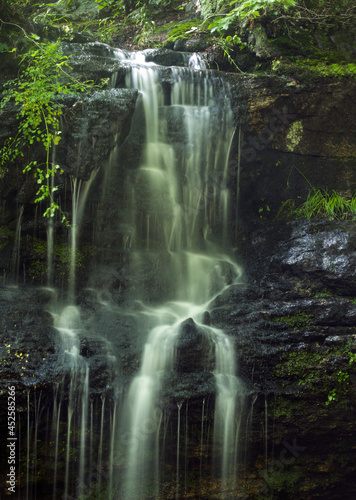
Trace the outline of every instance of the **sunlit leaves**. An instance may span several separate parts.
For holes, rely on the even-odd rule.
[[[255,19],[261,16],[261,14],[266,14],[271,13],[276,16],[281,10],[286,10],[296,5],[296,0],[245,0],[241,1],[237,0],[230,1],[230,6],[237,5],[227,14],[210,24],[208,28],[212,33],[217,32],[221,35],[228,30],[232,24],[239,21],[243,21],[244,19],[251,20]]]
[[[70,77],[66,70],[70,68],[67,57],[61,52],[59,42],[53,43],[40,43],[38,35],[32,35],[33,45],[21,58],[21,72],[20,77],[5,84],[4,98],[1,103],[1,109],[12,99],[17,106],[19,123],[18,132],[15,138],[9,138],[4,146],[0,151],[0,165],[12,162],[19,156],[24,156],[23,152],[27,146],[31,152],[31,147],[36,143],[42,144],[46,153],[46,161],[41,165],[30,161],[22,171],[32,173],[39,187],[36,196],[35,202],[40,202],[49,198],[50,205],[44,215],[51,218],[59,208],[53,198],[54,187],[50,185],[49,178],[54,177],[60,166],[51,164],[50,157],[50,150],[60,142],[60,118],[63,112],[63,105],[61,99],[63,95],[77,93],[84,90],[88,87],[88,83],[82,83]]]

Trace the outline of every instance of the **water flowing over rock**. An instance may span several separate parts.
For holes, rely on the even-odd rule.
[[[166,443],[167,426],[173,424],[178,408],[175,496],[183,489],[182,477],[188,474],[188,461],[196,462],[191,452],[181,449],[180,441],[189,439],[189,403],[193,409],[205,404],[205,397],[214,400],[216,393],[214,440],[216,444],[204,457],[217,474],[218,488],[228,488],[237,466],[237,440],[230,450],[236,431],[236,413],[240,419],[241,408],[235,402],[244,398],[243,383],[237,378],[233,344],[223,331],[207,325],[209,302],[219,292],[239,280],[242,271],[226,252],[229,243],[228,222],[233,203],[226,183],[229,153],[235,130],[229,95],[229,85],[210,72],[185,68],[164,68],[146,60],[146,55],[114,51],[109,55],[125,67],[125,82],[117,72],[111,78],[113,86],[124,83],[127,89],[114,89],[95,94],[86,100],[70,103],[62,124],[63,139],[53,154],[70,180],[72,225],[69,230],[68,295],[47,304],[60,340],[56,352],[63,376],[58,375],[53,390],[53,407],[47,406],[53,429],[45,438],[54,441],[53,494],[62,483],[64,498],[85,493],[91,487],[86,478],[95,463],[102,474],[105,448],[109,450],[109,476],[105,484],[110,499],[118,490],[124,499],[142,498],[152,487],[157,498],[170,475],[168,464],[175,462]],[[91,288],[82,290],[76,302],[78,283],[78,252],[91,232],[95,250],[90,257],[92,271]],[[56,237],[51,224],[48,231],[48,285],[56,281],[55,251]],[[127,324],[136,350],[134,365],[124,359],[117,345],[125,343],[125,334],[119,330]],[[18,242],[12,276],[19,278],[22,217],[23,208],[18,221]],[[67,436],[60,456],[60,425],[66,425]],[[118,478],[113,470],[122,454],[126,455]],[[110,318],[113,326],[100,331],[94,326]],[[200,64],[196,55],[184,60],[194,68]],[[95,395],[102,383],[106,385],[99,404]],[[219,182],[211,191],[208,179],[218,175]],[[185,428],[180,430],[182,404],[185,408]],[[135,373],[126,388],[125,370]],[[73,467],[71,448],[77,449],[77,465]],[[199,391],[189,385],[204,382],[205,388]],[[110,438],[105,434],[104,423],[110,420]],[[97,373],[102,365],[104,369],[101,383]],[[167,379],[175,379],[175,386],[167,387]],[[36,412],[44,411],[40,398]],[[96,364],[99,350],[103,365]],[[93,216],[89,217],[86,208],[91,205]],[[34,433],[42,432],[39,422]],[[200,364],[193,360],[203,354]],[[101,429],[94,438],[94,427]],[[26,386],[28,406],[31,400]],[[198,461],[203,468],[203,454]],[[26,492],[32,484],[28,479]]]
[[[355,321],[355,233],[353,221],[274,221],[282,202],[305,195],[311,184],[320,183],[350,193],[354,187],[353,100],[354,84],[322,83],[322,90],[273,78],[221,74],[207,69],[201,55],[152,49],[134,54],[96,43],[81,45],[74,43],[62,46],[72,57],[74,76],[83,79],[107,79],[107,90],[83,97],[67,99],[61,127],[62,137],[53,158],[65,171],[58,179],[60,206],[71,214],[72,226],[66,230],[55,217],[49,226],[42,217],[43,207],[33,205],[36,183],[22,177],[20,164],[0,180],[0,191],[3,202],[0,216],[1,320],[0,374],[3,387],[16,384],[21,478],[18,484],[20,498],[128,498],[255,498],[266,493],[296,499],[302,490],[305,498],[353,498],[356,488],[353,477],[355,397],[352,378],[338,405],[324,405],[332,389],[339,386],[336,375],[347,367],[349,350],[354,351]],[[1,142],[16,130],[15,109],[8,109],[9,128],[0,127]],[[7,472],[6,452],[0,454],[1,474]],[[42,155],[34,148],[33,159]],[[6,420],[0,428],[6,435]]]
[[[179,337],[177,344],[177,371],[183,373],[206,371],[210,367],[211,372],[213,368],[212,351],[212,345],[209,345],[209,340],[205,335],[203,330],[198,328],[192,319],[190,318],[181,323]]]

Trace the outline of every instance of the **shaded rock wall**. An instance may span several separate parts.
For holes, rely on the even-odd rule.
[[[350,222],[306,221],[286,223],[261,221],[245,233],[246,242],[241,246],[241,256],[245,264],[246,274],[245,284],[231,288],[218,298],[211,314],[213,324],[222,325],[235,337],[241,373],[249,391],[251,427],[247,431],[250,448],[250,466],[266,483],[264,492],[268,498],[298,498],[301,491],[308,498],[351,498],[355,493],[354,468],[355,438],[354,422],[356,409],[355,370],[349,363],[349,352],[355,352],[356,323],[354,263],[355,255],[355,224]],[[329,394],[334,388],[337,393],[337,400],[327,405]],[[349,373],[346,384],[339,382],[339,372]]]
[[[350,196],[354,193],[356,179],[354,169],[356,132],[354,123],[356,86],[354,82],[329,83],[324,80],[315,85],[296,85],[284,79],[255,78],[251,79],[242,77],[247,94],[248,107],[247,118],[243,117],[240,141],[242,146],[241,155],[240,192],[239,212],[243,220],[248,220],[252,217],[274,218],[283,202],[289,199],[295,200],[297,205],[304,201],[311,188],[325,187]],[[237,157],[238,147],[236,143],[235,150],[235,162]]]
[[[56,175],[55,184],[58,188],[55,197],[63,212],[72,212],[72,184],[74,179],[86,180],[96,171],[103,171],[114,148],[121,145],[129,133],[138,91],[123,89],[112,89],[81,98],[77,97],[67,99],[61,122],[61,140],[52,155],[52,161],[61,167],[62,172]],[[14,274],[12,258],[18,218],[21,211],[20,207],[24,207],[21,223],[22,237],[19,267],[27,270],[27,281],[42,284],[46,282],[46,219],[42,217],[44,202],[36,206],[35,201],[38,184],[31,174],[23,175],[22,170],[26,164],[23,157],[18,157],[12,165],[3,167],[0,180],[0,195],[1,199],[0,220],[1,275],[5,279]],[[2,145],[8,137],[16,136],[16,109],[11,105],[4,114],[2,123],[9,124],[0,130]],[[57,250],[59,276],[66,266],[63,259],[67,242],[67,233],[61,224],[59,214],[55,219],[56,232],[63,240]],[[45,152],[39,147],[34,147],[26,151],[25,161],[37,161],[39,165],[45,162]],[[63,280],[57,279],[56,283],[61,286]],[[26,281],[22,276],[21,281]]]

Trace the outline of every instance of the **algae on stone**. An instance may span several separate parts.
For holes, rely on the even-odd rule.
[[[301,140],[303,135],[303,129],[302,120],[299,120],[294,122],[290,125],[286,138],[286,143],[288,151],[293,152],[295,151]]]

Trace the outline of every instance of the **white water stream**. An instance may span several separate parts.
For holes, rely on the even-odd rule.
[[[190,318],[194,326],[201,334],[213,361],[216,387],[213,460],[216,474],[221,480],[222,488],[232,488],[231,477],[236,476],[238,434],[245,389],[236,373],[234,341],[220,329],[208,326],[204,319],[213,300],[229,286],[239,280],[242,271],[227,253],[231,207],[228,168],[229,153],[235,130],[227,85],[204,69],[198,71],[199,59],[195,54],[186,68],[169,68],[169,84],[160,80],[161,67],[145,62],[143,54],[129,55],[117,52],[118,57],[131,68],[127,73],[126,87],[139,89],[145,133],[142,157],[127,202],[131,220],[124,223],[130,228],[122,247],[141,270],[153,252],[165,256],[156,272],[168,277],[159,281],[163,288],[160,295],[168,299],[159,305],[142,305],[133,314],[147,325],[147,339],[144,346],[140,368],[129,387],[122,406],[114,402],[110,423],[110,443],[104,443],[104,415],[106,400],[102,398],[97,460],[99,475],[97,483],[101,488],[103,463],[108,461],[108,498],[114,498],[118,488],[122,500],[160,498],[162,457],[168,429],[167,416],[159,401],[164,379],[176,372],[178,344],[184,322]],[[64,359],[72,367],[67,410],[67,431],[64,485],[64,498],[69,500],[73,483],[77,497],[85,493],[86,471],[95,459],[92,449],[93,431],[85,432],[93,418],[93,407],[89,400],[89,367],[86,359],[80,355],[80,311],[75,305],[68,305],[55,315],[55,325],[62,339]],[[76,282],[76,257],[80,230],[90,188],[96,176],[96,170],[87,182],[72,178],[73,219],[71,233],[71,253],[68,300],[74,304]],[[176,441],[175,498],[190,484],[181,480],[182,464],[187,463],[182,456],[188,448],[188,411],[185,422],[185,446],[181,441],[183,426],[182,401],[177,401],[178,424]],[[75,426],[81,436],[78,449],[78,478],[73,478],[71,468],[72,430]],[[108,172],[104,175],[102,199],[110,187],[110,172],[121,157],[116,146],[110,157]],[[125,465],[120,471],[120,479],[116,478],[114,457],[118,445],[125,458]],[[200,449],[200,479],[204,481],[203,452],[207,439],[202,420]],[[55,424],[59,424],[63,404],[59,397],[53,412]],[[56,452],[53,498],[58,477]],[[202,419],[207,416],[208,407],[203,401]],[[55,450],[59,448],[59,435],[54,433]],[[218,244],[214,239],[216,234],[221,236]]]
[[[234,132],[231,108],[226,87],[217,88],[208,72],[202,71],[195,73],[186,68],[171,69],[173,82],[168,96],[159,81],[155,65],[144,63],[140,57],[140,61],[131,61],[132,67],[126,82],[128,87],[138,88],[141,94],[146,126],[146,140],[140,171],[145,180],[147,201],[146,228],[142,233],[147,241],[140,246],[148,251],[158,240],[168,253],[171,279],[175,282],[173,300],[158,307],[145,307],[143,312],[151,324],[155,324],[144,347],[140,371],[131,384],[124,407],[124,427],[126,431],[128,465],[122,488],[122,499],[144,498],[148,491],[154,491],[158,499],[160,449],[158,436],[160,432],[163,414],[158,402],[164,376],[175,370],[177,344],[183,322],[189,318],[193,319],[198,329],[203,332],[206,343],[214,354],[215,360],[216,395],[214,436],[217,473],[225,483],[236,467],[238,429],[244,392],[243,385],[236,375],[235,354],[232,340],[221,330],[203,324],[202,319],[212,300],[228,286],[239,279],[241,272],[238,266],[208,239],[214,228],[219,227],[224,248],[228,232],[229,191],[227,185],[229,152]],[[180,407],[178,402],[178,416],[176,498],[179,498],[179,463]],[[217,101],[219,91],[226,97]],[[177,144],[184,143],[184,149],[177,148]],[[146,258],[141,250],[138,259]]]

